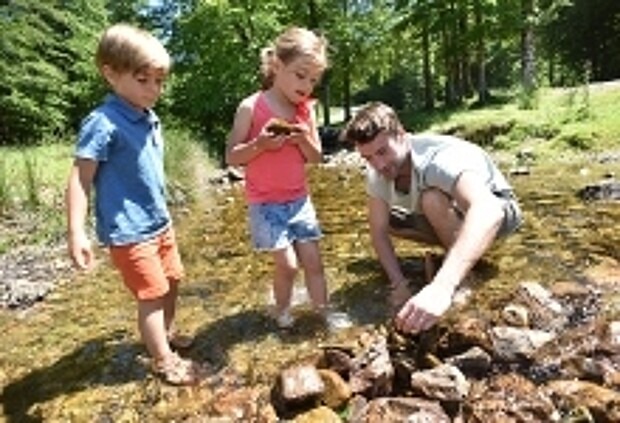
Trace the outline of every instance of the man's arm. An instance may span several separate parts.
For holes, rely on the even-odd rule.
[[[430,328],[448,310],[452,303],[452,298],[457,287],[468,272],[491,245],[500,226],[504,215],[501,201],[492,194],[479,175],[473,172],[466,171],[460,176],[454,188],[453,196],[458,206],[464,213],[463,223],[453,244],[448,248],[445,260],[430,284],[409,300],[398,313],[396,323],[399,328],[406,332],[416,332]]]
[[[368,200],[368,204],[370,231],[372,244],[381,264],[389,279],[392,287],[396,287],[405,281],[405,278],[400,267],[389,232],[390,206],[383,200],[379,198],[370,196]]]

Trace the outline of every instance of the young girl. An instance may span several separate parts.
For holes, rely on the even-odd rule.
[[[313,204],[310,200],[305,171],[305,163],[320,163],[322,151],[310,97],[327,65],[326,49],[327,41],[307,29],[292,27],[276,38],[274,45],[264,49],[261,54],[262,90],[244,99],[239,105],[228,141],[226,160],[229,165],[244,165],[246,173],[245,190],[247,200],[252,241],[255,249],[271,252],[275,266],[273,285],[275,304],[274,316],[279,327],[289,328],[295,322],[289,311],[294,282],[299,262],[304,271],[306,286],[314,308],[321,313],[331,327],[341,328],[350,325],[346,314],[329,311],[326,283],[318,242],[321,233]]]

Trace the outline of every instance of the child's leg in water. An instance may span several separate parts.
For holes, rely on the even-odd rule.
[[[327,284],[320,252],[318,241],[296,242],[295,247],[304,271],[306,286],[314,308],[324,319],[329,328],[333,330],[343,329],[351,326],[352,324],[347,314],[332,309],[328,299],[328,295]]]
[[[304,277],[307,290],[314,309],[320,309],[328,306],[327,284],[325,278],[323,265],[319,247],[317,241],[308,241],[304,242],[295,242],[295,250],[298,255],[304,271]]]
[[[296,253],[293,248],[290,246],[284,249],[273,251],[273,257],[275,269],[274,270],[273,291],[275,303],[274,318],[275,316],[278,326],[283,327],[288,327],[292,326],[294,322],[290,312],[290,308],[292,293],[294,282],[298,269]]]

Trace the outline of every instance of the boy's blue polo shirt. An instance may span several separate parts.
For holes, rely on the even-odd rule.
[[[105,99],[104,103],[88,115],[82,123],[75,154],[76,158],[96,160],[98,165],[93,184],[95,189],[96,230],[99,241],[105,245],[123,245],[145,241],[159,234],[169,226],[171,220],[166,201],[163,157],[164,149],[159,120],[152,110],[138,111],[117,95],[110,94]]]

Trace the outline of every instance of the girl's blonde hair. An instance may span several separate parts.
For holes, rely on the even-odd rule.
[[[328,67],[327,56],[327,39],[308,29],[297,27],[291,27],[279,35],[272,44],[262,49],[260,56],[261,62],[260,70],[262,79],[262,88],[267,89],[271,87],[273,83],[274,71],[274,62],[277,57],[285,66],[300,56],[305,56],[309,57],[319,66],[324,69]]]
[[[95,58],[97,67],[100,71],[105,64],[118,72],[135,72],[148,67],[168,71],[171,65],[171,59],[165,48],[159,40],[147,31],[127,24],[115,24],[107,29],[100,38]]]

